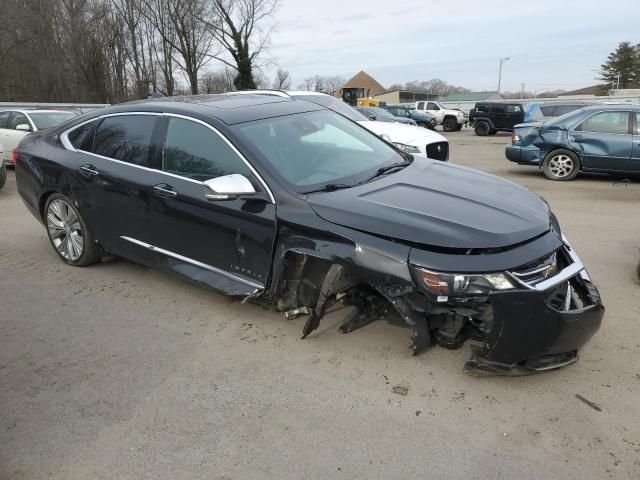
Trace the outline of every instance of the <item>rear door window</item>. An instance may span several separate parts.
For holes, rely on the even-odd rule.
[[[67,137],[72,146],[77,149],[87,152],[93,153],[93,140],[96,127],[99,122],[97,121],[93,121],[76,128],[68,133]]]
[[[626,134],[629,133],[629,112],[619,111],[608,111],[597,113],[586,120],[575,129],[581,131],[599,133]]]
[[[141,166],[150,166],[151,140],[157,117],[153,115],[123,115],[104,118],[96,130],[93,153],[106,157]]]
[[[502,105],[496,105],[490,107],[490,112],[494,114],[505,114],[505,107]]]

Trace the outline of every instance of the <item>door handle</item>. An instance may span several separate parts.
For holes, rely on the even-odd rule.
[[[164,198],[169,198],[177,196],[177,192],[170,185],[164,184],[158,184],[153,187],[153,192],[158,196]]]
[[[84,165],[80,167],[81,174],[82,173],[86,176],[95,176],[99,175],[99,171],[92,165]]]

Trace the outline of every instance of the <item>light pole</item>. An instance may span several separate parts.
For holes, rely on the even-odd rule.
[[[499,72],[498,85],[497,94],[499,95],[501,91],[501,80],[503,63],[511,59],[508,57],[503,57],[505,58],[500,58],[499,68]]]

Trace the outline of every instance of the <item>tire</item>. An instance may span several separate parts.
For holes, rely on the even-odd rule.
[[[458,124],[456,128],[455,127],[455,131],[461,131],[463,127],[463,125],[462,124]]]
[[[458,125],[457,120],[453,117],[445,117],[443,121],[443,131],[448,132],[456,131],[455,130]]]
[[[6,182],[7,176],[6,166],[5,166],[3,162],[0,166],[0,189],[3,187]],[[1,160],[0,160],[1,163],[3,161]]]
[[[543,173],[548,179],[558,181],[566,181],[573,180],[578,174],[580,170],[580,162],[578,156],[572,151],[564,149],[559,149],[551,152],[546,156],[543,165]]]
[[[489,124],[485,121],[480,121],[476,123],[474,130],[476,135],[479,136],[485,136],[489,134],[490,134],[491,129]]]
[[[44,220],[50,242],[59,257],[66,263],[73,266],[83,267],[96,263],[100,260],[96,245],[85,221],[71,199],[61,194],[53,194],[47,200],[44,210]]]

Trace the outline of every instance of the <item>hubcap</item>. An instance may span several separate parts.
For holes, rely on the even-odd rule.
[[[82,256],[84,244],[84,237],[79,219],[75,212],[68,203],[60,199],[56,199],[49,204],[47,212],[47,226],[50,238],[53,244],[62,257],[68,260],[74,261]]]
[[[574,165],[572,158],[566,155],[555,155],[549,162],[549,169],[552,174],[558,178],[562,178],[567,176],[573,171]]]

